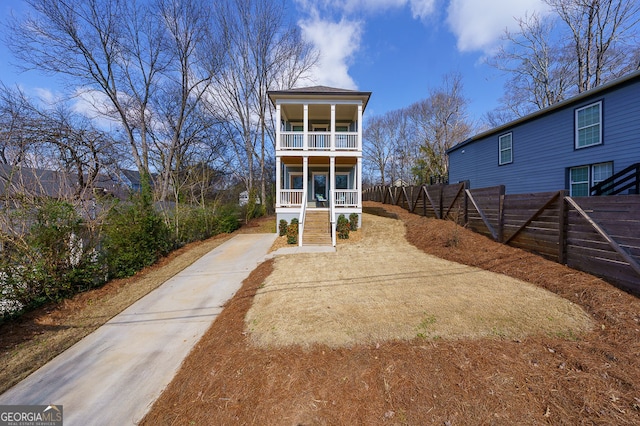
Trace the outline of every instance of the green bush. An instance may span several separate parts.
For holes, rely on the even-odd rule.
[[[106,222],[103,226],[104,239],[102,246],[102,252],[108,266],[109,277],[126,277],[134,274],[139,270],[156,262],[158,258],[168,253],[174,246],[170,230],[145,196],[140,196],[131,203],[116,206],[109,212]]]
[[[0,255],[1,297],[16,309],[27,310],[49,301],[55,301],[103,283],[104,273],[94,254],[94,236],[87,232],[79,215],[71,204],[62,201],[46,200],[40,207],[24,206],[11,214],[10,220],[17,220],[25,226],[31,223],[24,235],[6,234],[1,235],[4,248]],[[0,317],[11,316],[17,312],[11,310],[7,312],[0,312]]]
[[[294,218],[291,222],[287,228],[287,243],[290,244],[297,244],[298,242],[298,233],[299,223],[298,219]]]
[[[174,215],[171,219],[171,223],[176,240],[176,244],[179,246],[195,241],[203,240],[217,234],[218,221],[213,208],[207,207],[182,205],[178,205],[175,210]]]
[[[336,231],[339,239],[348,239],[349,237],[349,233],[350,227],[349,220],[343,215],[345,214],[341,214],[338,218],[336,226]]]
[[[279,222],[279,236],[285,236],[287,233],[287,227],[288,225],[286,220],[285,219],[281,219]]]
[[[216,221],[217,219],[216,233],[230,233],[240,228],[240,222],[238,218],[239,213],[235,206],[230,205],[226,205],[228,206],[223,206],[216,211]]]
[[[356,213],[352,213],[349,215],[350,231],[357,231],[358,229],[359,215]]]

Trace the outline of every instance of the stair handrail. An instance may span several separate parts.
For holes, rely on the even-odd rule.
[[[636,193],[640,192],[640,163],[635,163],[613,175],[590,188],[591,195],[599,196],[600,195],[617,195],[628,189],[634,188]]]
[[[335,214],[335,193],[333,189],[330,189],[329,205],[330,207],[330,221],[332,241],[332,246],[335,247],[336,245],[336,237]]]
[[[307,199],[307,190],[303,191],[301,208],[299,216],[298,225],[298,245],[300,248],[303,244],[304,222],[306,217]]]

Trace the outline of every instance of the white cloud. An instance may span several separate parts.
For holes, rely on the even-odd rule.
[[[319,61],[312,73],[312,78],[318,84],[347,89],[353,89],[357,88],[355,83],[349,74],[349,63],[352,57],[359,47],[362,33],[362,26],[361,22],[343,19],[339,22],[333,22],[321,19],[316,16],[299,22],[304,38],[318,49],[320,53]]]
[[[544,12],[549,9],[542,0],[451,0],[447,11],[448,13],[447,22],[451,30],[457,36],[457,48],[461,51],[467,51],[482,50],[490,53],[497,45],[506,28],[513,30],[517,25],[515,18],[523,17],[534,12]]]

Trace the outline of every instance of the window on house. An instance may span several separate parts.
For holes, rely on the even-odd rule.
[[[342,189],[344,190],[349,189],[349,177],[348,173],[336,173],[335,180],[336,178],[336,189]]]
[[[303,189],[303,178],[302,173],[291,173],[290,176],[290,189],[296,189],[298,190]]]
[[[512,162],[513,160],[512,134],[513,133],[508,133],[499,137],[499,165],[508,164]]]
[[[576,125],[575,132],[575,148],[577,149],[594,145],[598,145],[602,143],[602,102],[599,102],[577,109],[575,113],[576,114],[575,121]]]
[[[590,196],[590,188],[596,184],[603,181],[613,175],[613,162],[607,162],[605,163],[601,163],[576,167],[570,169],[570,197]]]

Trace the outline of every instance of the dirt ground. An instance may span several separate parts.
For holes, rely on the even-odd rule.
[[[469,424],[609,424],[623,425],[640,424],[640,300],[600,280],[514,248],[501,245],[449,223],[414,216],[397,207],[366,202],[367,211],[398,217],[407,228],[406,240],[425,253],[478,268],[504,274],[548,290],[582,308],[589,315],[595,327],[585,334],[536,334],[523,337],[492,336],[451,340],[420,336],[410,340],[395,340],[335,347],[320,344],[266,348],[255,345],[244,321],[257,291],[265,284],[274,268],[273,261],[264,262],[251,275],[186,360],[180,372],[141,423],[149,425],[168,424],[281,424],[285,425],[422,424],[456,425]],[[53,357],[60,348],[46,339],[68,329],[87,333],[81,319],[102,316],[103,322],[115,314],[96,315],[95,307],[107,308],[118,293],[127,294],[140,285],[138,280],[153,273],[159,283],[183,268],[173,263],[179,257],[190,263],[200,254],[191,251],[190,247],[131,279],[78,297],[69,302],[35,312],[27,318],[0,326],[0,387],[17,378],[6,369],[6,361],[37,352]],[[256,223],[253,230],[275,232],[275,223],[262,227]],[[354,241],[367,233],[365,229],[354,234]],[[63,346],[73,344],[72,338],[65,338]]]
[[[592,331],[582,334],[537,334],[516,338],[493,335],[485,338],[434,339],[417,336],[411,340],[395,340],[335,347],[323,344],[287,346],[272,348],[255,345],[244,321],[257,291],[264,287],[274,269],[274,261],[265,262],[254,271],[186,360],[180,372],[154,405],[142,423],[146,425],[171,424],[281,424],[285,425],[422,424],[454,425],[479,424],[567,424],[640,425],[640,300],[592,276],[578,272],[517,249],[501,245],[449,223],[411,215],[400,208],[367,202],[367,209],[397,216],[407,228],[407,240],[421,251],[449,260],[510,276],[548,290],[582,308],[591,318],[595,326]]]

